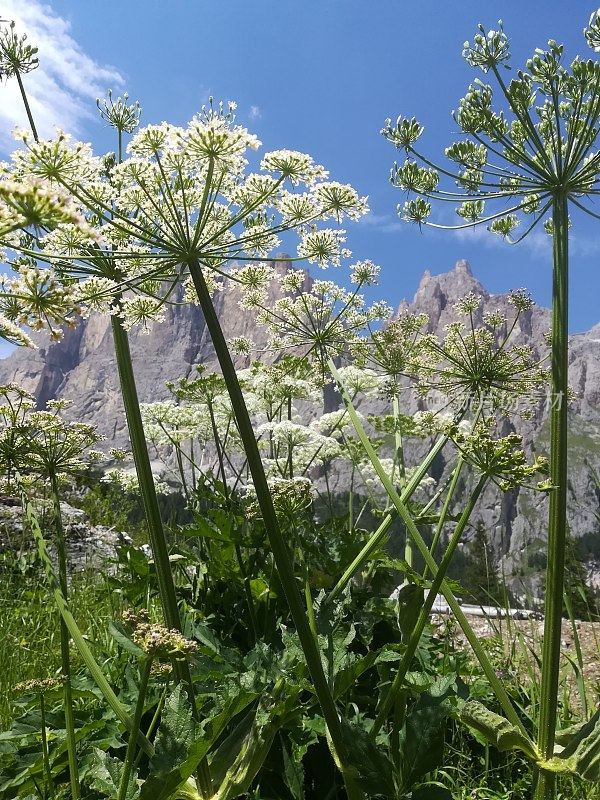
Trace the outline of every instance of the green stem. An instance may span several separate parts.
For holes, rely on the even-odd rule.
[[[19,70],[15,70],[15,75],[17,79],[18,85],[27,115],[34,139],[37,143],[39,140],[37,130],[34,121],[25,90]]]
[[[550,476],[553,487],[550,497],[547,558],[544,635],[543,640],[538,747],[543,758],[550,759],[553,755],[557,717],[563,601],[567,505],[567,470],[568,464],[567,433],[568,347],[568,209],[566,196],[557,196],[553,203],[553,272],[551,422]],[[556,787],[555,774],[541,770],[535,793],[536,800],[551,800],[555,797]]]
[[[190,272],[210,336],[225,380],[248,463],[273,556],[307,664],[329,733],[346,785],[349,800],[362,798],[363,794],[348,774],[349,764],[338,712],[324,673],[320,655],[298,588],[289,551],[279,525],[251,421],[230,353],[199,263],[194,259],[189,263]]]
[[[392,513],[388,513],[362,549],[357,555],[346,569],[334,587],[328,594],[325,602],[328,604],[332,603],[344,590],[350,581],[363,564],[380,545],[384,539],[391,525],[394,516]]]
[[[460,474],[464,465],[464,460],[461,454],[459,454],[457,460],[452,476],[450,485],[442,507],[430,549],[432,557],[435,558],[436,552],[441,536],[444,524],[445,524],[455,492],[457,487]],[[423,574],[424,579],[427,577],[428,569],[426,565]]]
[[[114,314],[111,319],[113,337],[123,400],[139,486],[148,528],[151,547],[155,563],[161,601],[165,621],[168,627],[182,632],[174,580],[170,562],[166,538],[159,508],[143,425],[132,363],[128,336],[118,316]],[[186,661],[177,662],[176,675],[178,679],[186,684],[194,718],[198,718],[193,685],[189,665]],[[204,797],[211,797],[212,785],[207,760],[203,759],[200,765],[199,782]]]
[[[456,526],[421,609],[394,680],[388,692],[382,701],[371,731],[371,736],[375,737],[384,723],[402,687],[403,682],[417,648],[434,603],[457,546],[474,509],[476,503],[487,481],[486,476],[482,476],[479,480],[469,499]]]
[[[151,668],[152,662],[151,657],[145,659],[142,669],[137,701],[133,719],[133,726],[129,733],[126,755],[121,776],[117,800],[125,800],[130,782],[132,773],[137,741],[137,734],[140,729]]]
[[[120,381],[128,428],[139,486],[147,523],[151,548],[155,562],[160,595],[165,621],[168,627],[181,631],[181,625],[175,587],[164,529],[160,513],[143,426],[127,334],[118,316],[114,314],[111,318],[113,336]]]
[[[392,401],[392,410],[394,422],[394,437],[395,441],[394,452],[394,463],[398,471],[399,482],[402,487],[405,476],[405,470],[402,434],[400,428],[400,414],[399,401],[397,391],[395,391]],[[409,569],[412,569],[414,561],[414,554],[413,543],[407,534],[405,540],[404,559]]]
[[[312,593],[310,587],[308,569],[306,565],[304,565],[304,592],[307,611],[310,627],[316,642],[318,643],[318,632],[312,597]]]
[[[60,636],[61,670],[64,681],[64,711],[70,781],[72,800],[78,800],[80,793],[76,749],[75,722],[73,706],[70,666],[70,656],[69,633],[64,620],[61,615],[60,622]],[[59,586],[66,600],[68,596],[66,542],[60,507],[60,497],[56,475],[51,472],[50,477],[57,550]]]
[[[45,699],[43,693],[39,694],[41,722],[41,736],[42,752],[44,768],[48,790],[51,796],[55,796],[52,774],[49,759],[49,753],[46,726],[46,720]]]
[[[153,716],[144,737],[149,740],[159,723],[169,687],[169,681],[166,681],[164,689],[158,702]],[[133,765],[133,769],[137,769],[140,761],[145,752],[142,746],[139,749]],[[140,738],[138,735],[138,742]]]
[[[355,430],[367,455],[399,515],[405,524],[409,534],[415,543],[433,577],[437,575],[437,566],[430,552],[406,506],[396,491],[381,463],[365,431],[361,421],[343,384],[334,362],[329,358],[328,367],[337,383]],[[519,729],[527,737],[527,732],[518,716],[506,691],[499,679],[480,642],[461,609],[452,590],[446,581],[442,580],[440,588],[453,614],[463,631],[493,690],[509,721]]]
[[[393,513],[389,512],[364,546],[344,572],[333,589],[328,594],[325,602],[329,603],[336,599],[363,564],[379,546],[385,537],[393,519]],[[400,498],[404,504],[408,501],[418,486],[437,455],[443,448],[447,441],[447,437],[440,437],[402,491]]]

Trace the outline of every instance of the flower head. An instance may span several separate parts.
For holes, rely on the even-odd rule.
[[[25,74],[37,68],[39,63],[37,56],[38,48],[27,43],[27,34],[18,35],[15,29],[15,22],[11,21],[8,25],[1,25],[0,30],[0,77],[9,77],[19,74]]]

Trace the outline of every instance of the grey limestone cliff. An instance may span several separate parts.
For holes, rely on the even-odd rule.
[[[51,397],[64,397],[73,401],[72,416],[97,426],[111,444],[126,445],[127,437],[120,398],[109,319],[94,313],[55,344],[40,337],[38,351],[18,351],[0,361],[0,383],[19,382],[35,395],[42,406]],[[570,337],[570,382],[576,394],[569,411],[570,435],[569,518],[572,535],[579,538],[588,556],[595,581],[600,574],[600,324],[587,332]],[[167,308],[165,321],[154,326],[149,334],[131,333],[131,348],[141,401],[155,401],[169,396],[164,382],[189,374],[193,364],[215,365],[215,356],[199,308],[188,305],[172,305]],[[535,591],[546,534],[546,497],[525,489],[502,494],[491,488],[484,494],[476,514],[484,524],[497,562],[517,582],[522,580]],[[459,261],[451,271],[435,276],[426,271],[412,302],[403,301],[399,308],[428,313],[430,331],[439,332],[454,319],[453,303],[466,293],[473,292],[483,297],[481,313],[498,309],[512,316],[506,295],[492,295],[475,279],[466,261]],[[267,340],[251,313],[240,310],[237,291],[229,289],[216,293],[215,304],[227,337],[246,335],[260,344]],[[522,315],[515,333],[516,341],[530,344],[541,353],[545,351],[544,334],[549,330],[550,312],[541,307]],[[546,398],[535,401],[531,420],[519,426],[528,449],[539,453],[548,451],[549,433]],[[377,400],[363,412],[377,413]],[[441,476],[446,466],[441,461],[435,468]],[[343,489],[344,476],[338,474],[336,484]],[[418,400],[410,400],[415,411]]]

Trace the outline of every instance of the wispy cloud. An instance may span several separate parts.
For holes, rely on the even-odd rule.
[[[375,229],[382,233],[397,233],[407,228],[407,224],[403,222],[398,218],[390,214],[378,214],[371,211],[359,220],[358,224]]]
[[[487,230],[486,224],[478,226],[452,231],[453,235],[458,239],[465,242],[481,244],[486,247],[497,249],[511,247],[502,237]],[[551,251],[551,240],[547,233],[542,229],[533,229],[519,244],[519,246],[529,251],[531,255],[538,257],[546,257]],[[515,236],[520,232],[517,230]]]
[[[259,106],[255,105],[251,105],[249,112],[249,118],[252,120],[257,120],[262,118],[262,112]]]
[[[41,136],[52,136],[56,125],[78,136],[83,134],[85,121],[95,116],[94,104],[96,97],[103,96],[108,87],[119,89],[124,79],[114,67],[99,64],[85,52],[71,35],[69,22],[56,14],[50,6],[35,0],[0,0],[0,18],[15,21],[18,33],[27,33],[29,42],[39,48],[40,67],[26,76],[25,80],[28,96],[35,122]],[[9,133],[14,126],[25,127],[27,122],[16,80],[11,78],[1,87],[2,99],[0,106],[0,146],[10,149],[12,140]]]

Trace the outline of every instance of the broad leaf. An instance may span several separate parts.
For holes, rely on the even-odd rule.
[[[396,797],[392,763],[379,746],[373,741],[364,728],[352,724],[346,721],[342,721],[343,736],[352,770],[357,772],[356,783],[371,797],[387,797],[392,798]]]

